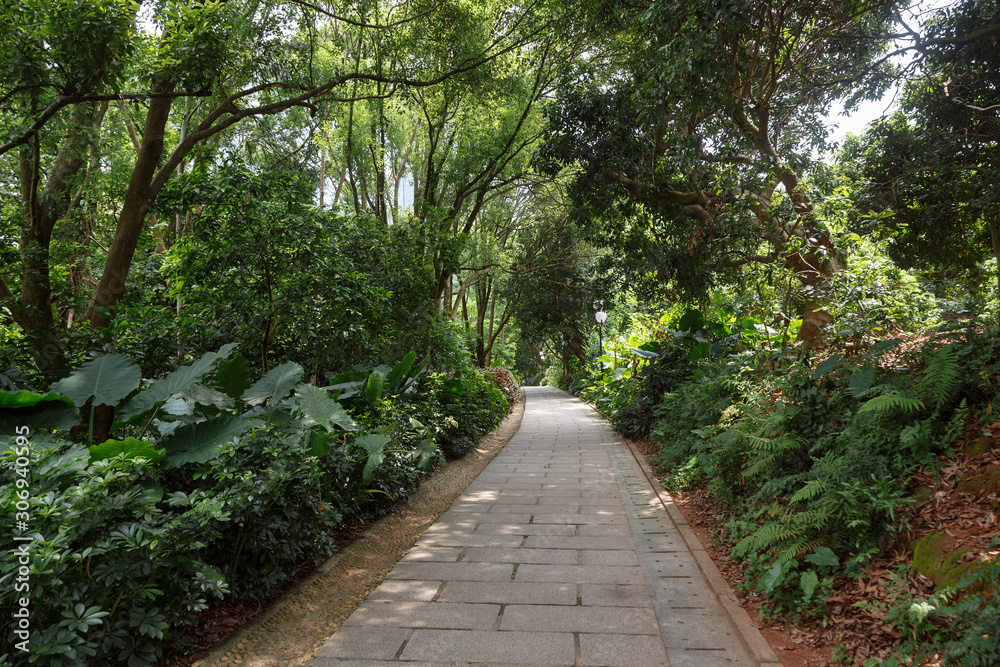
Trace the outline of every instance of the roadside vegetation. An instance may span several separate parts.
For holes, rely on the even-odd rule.
[[[1000,664],[999,531],[1000,290],[1000,11],[993,0],[963,0],[932,7],[895,1],[599,0],[357,2],[339,6],[298,0],[133,3],[125,0],[11,0],[0,8],[0,531],[18,541],[0,560],[1,663],[61,665],[161,665],[193,649],[189,632],[212,607],[266,598],[335,550],[337,540],[387,512],[438,467],[467,452],[509,412],[522,384],[556,384],[589,399],[628,437],[650,443],[667,489],[709,501],[718,539],[737,568],[745,595],[772,623],[798,623],[841,664]],[[896,98],[892,112],[836,143],[827,129],[836,109]]]

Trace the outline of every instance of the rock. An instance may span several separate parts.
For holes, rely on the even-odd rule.
[[[956,548],[958,542],[953,538],[942,532],[934,532],[917,539],[912,544],[913,554],[913,570],[931,580],[938,589],[954,586],[961,580],[974,564],[965,560],[964,556],[970,550],[966,547]]]

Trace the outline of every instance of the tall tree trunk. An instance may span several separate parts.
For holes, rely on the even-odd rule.
[[[109,250],[103,273],[85,318],[96,328],[107,327],[113,318],[112,309],[125,292],[128,273],[143,227],[150,202],[151,184],[164,148],[164,132],[174,98],[166,96],[153,97],[150,101],[140,150],[136,160],[118,221],[115,235]],[[160,93],[172,92],[172,84],[162,83],[153,88]]]
[[[70,109],[67,135],[52,164],[44,188],[39,192],[41,177],[41,153],[37,138],[20,152],[19,167],[23,220],[21,239],[22,268],[20,304],[10,303],[12,315],[28,336],[36,367],[51,379],[66,371],[67,362],[61,342],[61,328],[54,318],[50,274],[50,246],[55,223],[71,206],[74,181],[84,163],[84,156],[88,154],[88,145],[95,140],[96,131],[95,124],[103,120],[103,113],[92,104],[79,104]]]

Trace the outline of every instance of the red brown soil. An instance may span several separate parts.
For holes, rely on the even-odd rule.
[[[672,498],[743,605],[786,667],[816,667],[848,661],[859,666],[870,658],[887,659],[899,645],[903,637],[884,618],[885,609],[894,599],[896,586],[891,586],[893,573],[902,571],[907,595],[923,600],[934,594],[934,584],[922,575],[913,573],[911,542],[936,531],[945,533],[953,550],[967,549],[964,559],[985,561],[996,557],[998,552],[989,548],[990,539],[999,536],[1000,492],[992,484],[995,470],[1000,464],[1000,419],[984,429],[976,418],[970,420],[963,435],[956,440],[954,456],[942,459],[940,472],[917,474],[910,488],[923,498],[905,510],[902,525],[907,526],[893,543],[871,562],[860,580],[843,577],[836,581],[833,594],[827,601],[826,627],[819,619],[792,620],[767,617],[761,614],[764,599],[761,593],[740,591],[744,567],[738,562],[727,559],[732,546],[721,539],[726,512],[715,503],[702,484]],[[634,443],[648,458],[656,452],[656,446],[648,441]],[[926,666],[941,664],[936,655],[921,661]]]

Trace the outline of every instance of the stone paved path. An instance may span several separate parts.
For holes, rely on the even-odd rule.
[[[519,432],[308,663],[308,667],[468,664],[483,665],[554,665],[635,667],[780,664],[735,601],[675,507],[667,509],[629,448],[592,409],[563,391],[545,387],[528,387],[524,419]]]

